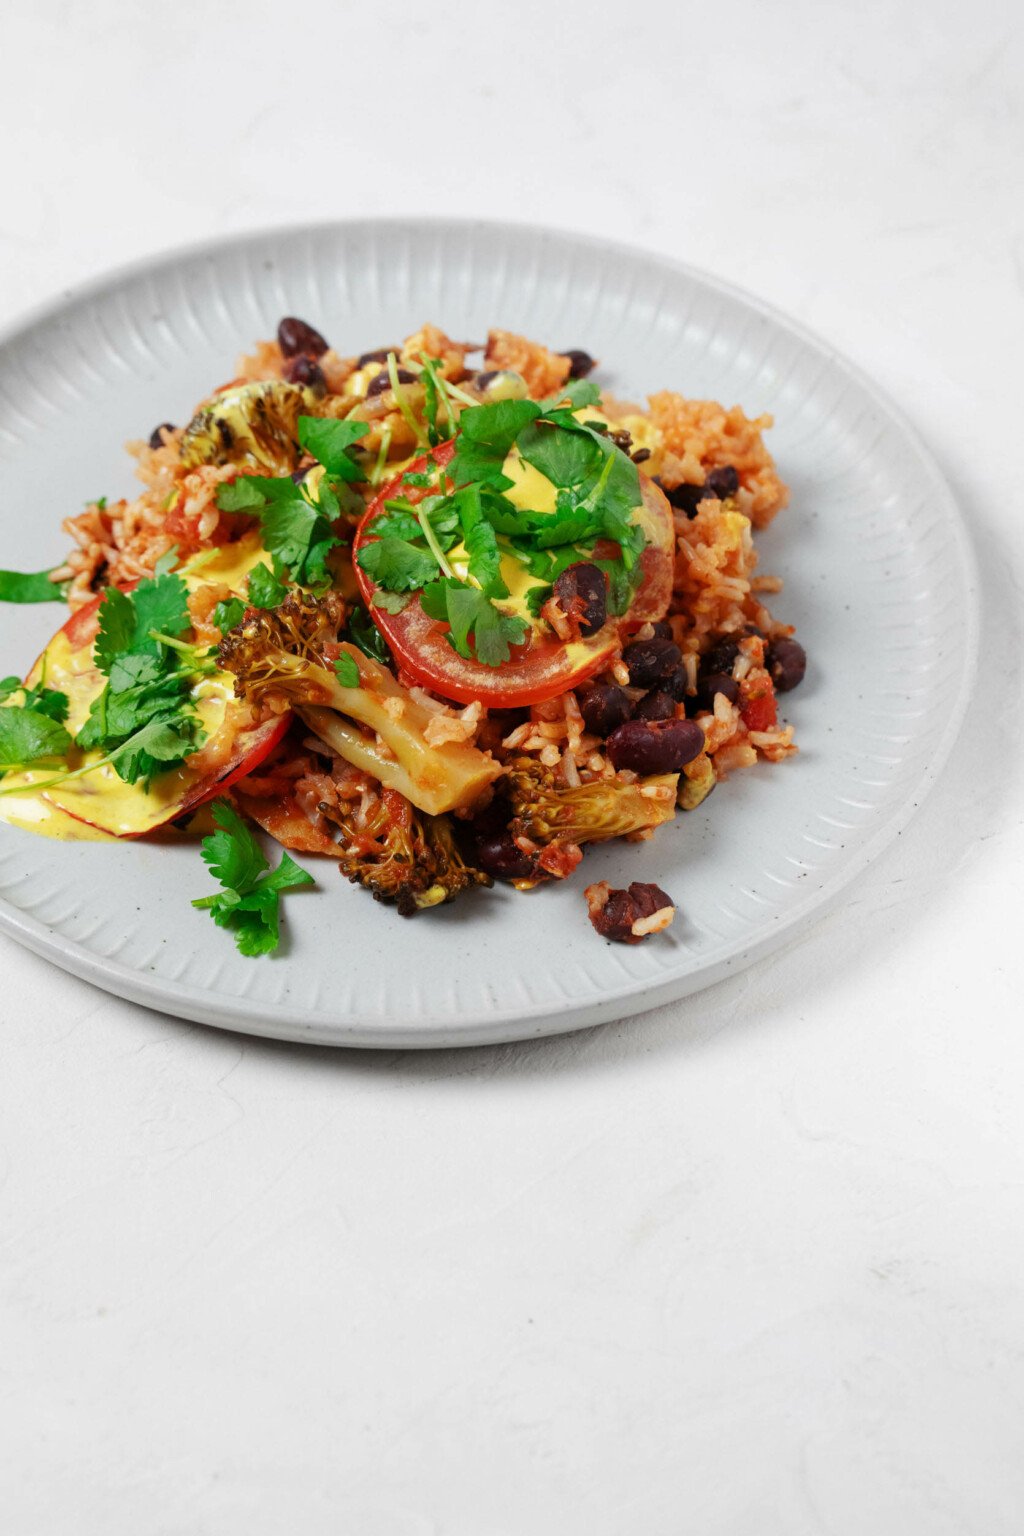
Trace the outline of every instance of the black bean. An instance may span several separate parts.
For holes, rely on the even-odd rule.
[[[696,516],[698,505],[704,494],[704,486],[683,483],[671,488],[660,486],[671,506],[691,520]]]
[[[735,495],[739,488],[739,476],[735,467],[727,465],[716,468],[710,471],[706,477],[705,484],[705,491],[718,499],[724,499]]]
[[[734,662],[739,652],[739,644],[735,639],[723,638],[714,643],[708,651],[701,657],[699,665],[699,677],[731,673]]]
[[[693,721],[672,719],[659,721],[630,720],[617,728],[608,739],[606,746],[607,754],[616,769],[628,769],[642,776],[675,773],[703,751],[705,740],[703,732]]]
[[[607,585],[604,573],[595,565],[589,562],[577,562],[565,569],[554,582],[554,596],[559,607],[569,620],[578,623],[581,636],[590,636],[603,627],[607,616]]]
[[[681,701],[686,697],[688,690],[688,676],[685,668],[679,667],[659,681],[659,689],[669,693],[674,700]]]
[[[739,683],[728,673],[713,673],[700,676],[697,695],[697,701],[699,706],[710,711],[714,709],[714,697],[721,692],[733,705],[737,702],[740,692]]]
[[[797,687],[804,677],[806,668],[806,653],[803,646],[797,641],[787,638],[781,638],[771,642],[767,649],[765,663],[773,682],[776,692],[785,692]]]
[[[570,371],[569,378],[574,379],[580,379],[585,377],[596,367],[596,360],[588,353],[581,349],[568,349],[559,355],[569,358],[570,364]]]
[[[647,461],[651,456],[651,449],[643,447],[636,450],[631,456],[634,463],[638,465]]]
[[[328,344],[321,334],[307,323],[298,318],[289,316],[282,319],[278,326],[277,339],[282,353],[287,359],[304,353],[317,358],[328,350]]]
[[[388,370],[384,370],[370,380],[367,390],[367,399],[380,395],[392,387],[390,376]],[[398,383],[412,383],[416,381],[416,376],[404,368],[398,367],[396,371]]]
[[[675,700],[669,692],[661,690],[652,690],[647,693],[633,709],[633,718],[648,721],[658,721],[674,718],[676,710]]]
[[[169,422],[164,422],[156,427],[151,434],[149,440],[149,447],[156,449],[164,446],[163,441],[162,434],[166,432],[169,433],[175,430],[173,424]]]
[[[662,620],[653,622],[652,627],[655,636],[659,638],[673,639],[673,632],[671,624],[668,620]]]
[[[367,366],[373,362],[386,363],[389,355],[389,351],[396,351],[399,349],[391,349],[384,348],[365,352],[358,357],[356,366],[360,369]]]
[[[508,880],[532,878],[536,871],[535,857],[525,853],[518,847],[509,831],[505,829],[482,838],[477,845],[476,857],[479,867],[487,873],[499,879]]]
[[[602,738],[607,736],[630,717],[631,701],[623,689],[613,684],[594,683],[578,695],[579,706],[588,732]]]
[[[326,389],[326,379],[318,361],[306,354],[299,354],[288,361],[284,369],[284,378],[291,383],[321,392]]]
[[[681,651],[674,641],[658,637],[649,640],[635,641],[624,648],[622,659],[628,670],[630,683],[634,686],[648,688],[674,672],[681,662]]]

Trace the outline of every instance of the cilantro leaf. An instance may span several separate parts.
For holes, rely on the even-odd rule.
[[[330,582],[330,573],[326,564],[327,555],[340,543],[326,517],[294,488],[297,493],[293,496],[272,501],[260,512],[265,545],[280,566],[286,568],[296,583],[309,587],[323,586]]]
[[[76,745],[83,750],[106,750],[117,774],[127,783],[143,782],[147,787],[155,775],[181,762],[200,747],[206,735],[194,710],[191,696],[192,672],[185,666],[168,670],[164,658],[135,652],[116,657],[111,664],[109,680],[101,694],[91,703],[89,715],[77,734]]]
[[[341,686],[347,688],[358,688],[360,684],[360,674],[358,665],[352,655],[347,652],[342,652],[335,661],[333,669]]]
[[[357,557],[359,565],[367,572],[378,586],[392,592],[411,592],[423,586],[437,575],[438,569],[437,561],[429,551],[417,547],[405,539],[387,536],[363,547]]]
[[[421,595],[421,604],[428,617],[450,624],[448,640],[457,653],[468,659],[473,656],[468,639],[472,633],[476,659],[486,666],[498,666],[509,659],[511,645],[521,643],[529,627],[523,619],[503,612],[478,588],[456,579],[446,579],[429,583]]]
[[[391,665],[392,659],[391,654],[381,633],[365,609],[357,606],[351,612],[348,624],[348,634],[351,641],[366,655],[386,665]],[[378,594],[390,598],[393,594]],[[406,600],[402,599],[403,607]]]
[[[238,597],[232,597],[218,603],[214,609],[212,617],[214,625],[224,634],[238,625],[244,616],[246,606]]]
[[[490,667],[499,666],[509,659],[511,646],[522,642],[528,630],[526,622],[517,616],[505,614],[492,603],[487,602],[485,607],[481,605],[474,624],[474,641],[477,660]]]
[[[219,484],[216,493],[216,503],[219,509],[227,511],[250,511],[263,507],[269,499],[260,484],[261,477],[253,477],[241,476],[233,481]]]
[[[98,610],[99,632],[93,649],[97,666],[108,674],[116,658],[128,654],[158,656],[160,643],[151,638],[150,631],[156,630],[175,638],[191,628],[191,619],[187,606],[187,588],[179,576],[162,572],[158,569],[156,576],[141,581],[131,593],[108,587]]]
[[[214,821],[218,830],[203,839],[201,855],[216,880],[224,887],[240,891],[249,889],[269,866],[269,862],[249,826],[227,800],[219,800],[214,810]]]
[[[463,533],[463,539],[468,558],[468,574],[488,596],[508,596],[508,589],[501,577],[501,557],[494,528],[484,514],[480,487],[474,484],[456,492],[454,499]]]
[[[20,705],[62,723],[66,720],[69,709],[69,700],[67,695],[60,691],[47,688],[40,683],[30,687],[23,683],[15,675],[0,680],[0,705],[16,693],[21,693]]]
[[[154,776],[180,763],[195,750],[202,734],[195,717],[182,715],[175,719],[153,719],[136,731],[111,753],[111,762],[119,776],[130,785],[141,781],[147,789]]]
[[[249,573],[247,585],[248,600],[250,605],[262,609],[273,609],[280,605],[287,595],[288,589],[264,563],[255,564]]]
[[[245,476],[218,486],[216,500],[219,507],[226,510],[254,512],[261,520],[264,545],[272,555],[278,575],[284,572],[300,585],[312,587],[327,585],[331,581],[325,558],[341,542],[332,530],[331,520],[340,510],[337,498],[325,484],[320,487],[319,500],[314,500],[288,476],[276,477]],[[346,423],[322,423],[341,426]]]
[[[527,426],[518,436],[517,445],[521,456],[557,487],[575,486],[588,480],[593,474],[600,461],[600,451],[591,434],[572,430],[541,420]]]
[[[58,690],[51,689],[39,684],[33,687],[25,689],[23,702],[26,707],[46,715],[60,723],[65,722],[69,711],[69,700],[68,695]]]
[[[466,409],[460,417],[456,452],[447,471],[456,485],[480,481],[505,490],[509,483],[502,471],[504,460],[521,430],[542,415],[542,407],[530,400],[514,401],[510,400]]]
[[[215,922],[233,933],[237,947],[243,955],[253,957],[272,952],[279,944],[279,897],[284,890],[314,885],[313,878],[285,852],[276,870],[268,870],[268,861],[248,826],[227,800],[218,800],[213,807],[213,816],[217,831],[202,841],[202,856],[223,888],[221,892],[192,901],[195,908],[209,911]]]
[[[545,413],[559,406],[566,406],[570,410],[576,410],[589,405],[600,404],[600,389],[593,381],[586,379],[575,379],[569,381],[566,385],[543,401]]]
[[[36,573],[22,573],[0,569],[0,602],[25,604],[64,600],[66,584],[52,581],[50,570]]]
[[[5,705],[0,711],[0,773],[30,765],[44,759],[64,756],[71,745],[71,737],[64,725],[47,714],[23,706]]]
[[[321,463],[330,477],[348,482],[361,481],[366,478],[362,470],[346,451],[369,432],[369,423],[347,419],[337,420],[300,416],[298,420],[298,438],[302,447]]]

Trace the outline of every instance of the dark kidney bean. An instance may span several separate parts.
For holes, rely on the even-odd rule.
[[[700,679],[711,675],[730,674],[739,651],[739,644],[735,639],[723,638],[714,643],[708,651],[700,659],[698,673]]]
[[[667,907],[675,907],[672,898],[654,883],[632,882],[627,890],[615,889],[609,891],[604,906],[589,903],[591,923],[600,935],[612,941],[633,944],[640,943],[645,936],[633,934],[633,924],[646,918]]]
[[[588,353],[581,349],[568,349],[559,355],[569,358],[570,364],[570,379],[580,379],[585,377],[596,367],[596,360]]]
[[[718,499],[725,499],[736,494],[739,488],[739,475],[734,466],[721,466],[710,471],[706,477],[704,491]]]
[[[373,362],[386,363],[389,354],[389,350],[399,350],[383,348],[362,353],[358,358],[356,366],[360,369],[367,366]]]
[[[482,870],[496,878],[507,880],[531,878],[536,870],[536,861],[532,856],[525,853],[517,846],[510,832],[506,829],[483,837],[477,844],[477,863]]]
[[[317,358],[328,350],[328,344],[321,334],[303,320],[289,316],[282,319],[278,326],[277,339],[283,355],[288,358],[304,353]]]
[[[670,692],[659,690],[652,690],[645,695],[633,709],[633,718],[648,721],[657,721],[675,718],[675,701]]]
[[[729,673],[713,673],[700,677],[696,701],[699,707],[712,711],[714,707],[714,697],[721,692],[733,705],[737,702],[740,692],[739,685]]]
[[[304,387],[311,388],[319,392],[326,389],[326,382],[324,374],[318,362],[308,354],[299,354],[288,361],[284,370],[284,378],[289,382]]]
[[[601,737],[606,737],[630,717],[631,701],[623,689],[613,684],[594,683],[577,697],[587,731]]]
[[[371,398],[379,395],[391,388],[391,380],[388,370],[384,370],[370,380],[367,390],[367,398]],[[412,383],[416,381],[416,376],[407,370],[399,367],[396,370],[397,378],[399,383]]]
[[[668,620],[655,621],[652,625],[655,637],[672,640],[673,636],[672,626]]]
[[[162,433],[167,432],[171,432],[175,430],[173,424],[169,422],[164,422],[157,426],[150,435],[149,442],[149,446],[155,449],[164,446],[162,437]]]
[[[803,680],[806,669],[806,653],[800,642],[787,638],[781,638],[771,642],[767,649],[765,661],[767,669],[772,679],[776,692],[786,692],[796,687]]]
[[[554,582],[554,595],[561,610],[569,619],[578,622],[581,636],[590,636],[603,627],[607,616],[607,587],[605,575],[596,565],[588,562],[577,562],[564,570]]]
[[[616,769],[628,769],[642,776],[675,773],[703,751],[705,739],[702,729],[692,721],[671,719],[659,721],[631,720],[618,727],[608,739],[606,746],[607,754]]]
[[[649,640],[636,641],[625,647],[622,654],[622,659],[628,670],[630,683],[635,686],[648,688],[674,672],[681,662],[681,651],[673,640],[656,637]]]

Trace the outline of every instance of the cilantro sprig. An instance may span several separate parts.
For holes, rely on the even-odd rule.
[[[122,780],[148,788],[154,776],[182,763],[202,745],[206,737],[191,697],[196,678],[216,670],[207,652],[179,638],[191,629],[187,586],[171,569],[177,554],[172,550],[157,563],[153,578],[142,580],[130,593],[108,588],[98,611],[98,633],[94,648],[94,662],[107,678],[74,742],[83,751],[100,750]]]
[[[331,578],[327,557],[343,542],[333,526],[344,512],[362,510],[362,502],[353,495],[352,487],[365,479],[364,471],[349,451],[369,430],[368,422],[332,420],[303,416],[298,421],[299,444],[323,466],[324,474],[315,490],[304,480],[298,484],[289,477],[241,476],[218,487],[217,504],[222,510],[253,513],[260,519],[264,543],[274,562],[274,577],[314,589],[329,586]]]
[[[286,890],[315,885],[313,877],[284,852],[277,868],[270,870],[268,860],[249,827],[228,801],[221,799],[213,805],[213,819],[217,830],[202,840],[202,857],[223,890],[192,901],[193,908],[208,911],[216,924],[231,932],[241,954],[251,957],[272,953],[278,946],[280,939],[280,896]]]

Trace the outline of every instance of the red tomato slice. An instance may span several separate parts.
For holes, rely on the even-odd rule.
[[[87,777],[43,792],[44,797],[72,818],[124,838],[140,837],[194,810],[255,769],[282,739],[291,721],[290,713],[256,726],[240,723],[245,718],[232,710],[205,744],[192,767],[188,761],[164,780],[164,792],[158,795],[117,781],[116,786],[97,785]],[[28,683],[37,682],[44,672],[48,683],[68,693],[73,705],[76,693],[85,706],[97,692],[101,680],[94,668],[82,664],[97,635],[101,595],[73,614],[58,631],[29,674]],[[62,638],[68,646],[55,647]]]
[[[490,708],[507,708],[541,702],[574,688],[606,667],[620,645],[620,630],[663,615],[671,597],[674,566],[674,526],[669,505],[658,487],[641,474],[644,502],[643,516],[649,542],[641,558],[643,580],[629,612],[620,619],[610,619],[595,635],[565,644],[552,633],[531,633],[523,644],[512,648],[509,661],[496,668],[459,656],[447,641],[448,626],[427,616],[415,594],[398,615],[372,606],[377,587],[358,562],[358,552],[375,538],[366,531],[387,500],[399,492],[415,504],[429,493],[425,488],[401,486],[401,476],[383,489],[369,506],[358,527],[353,546],[354,569],[365,604],[406,675],[444,697],[465,704],[479,699]],[[423,472],[432,462],[444,468],[456,449],[449,441],[409,466],[407,472]]]

